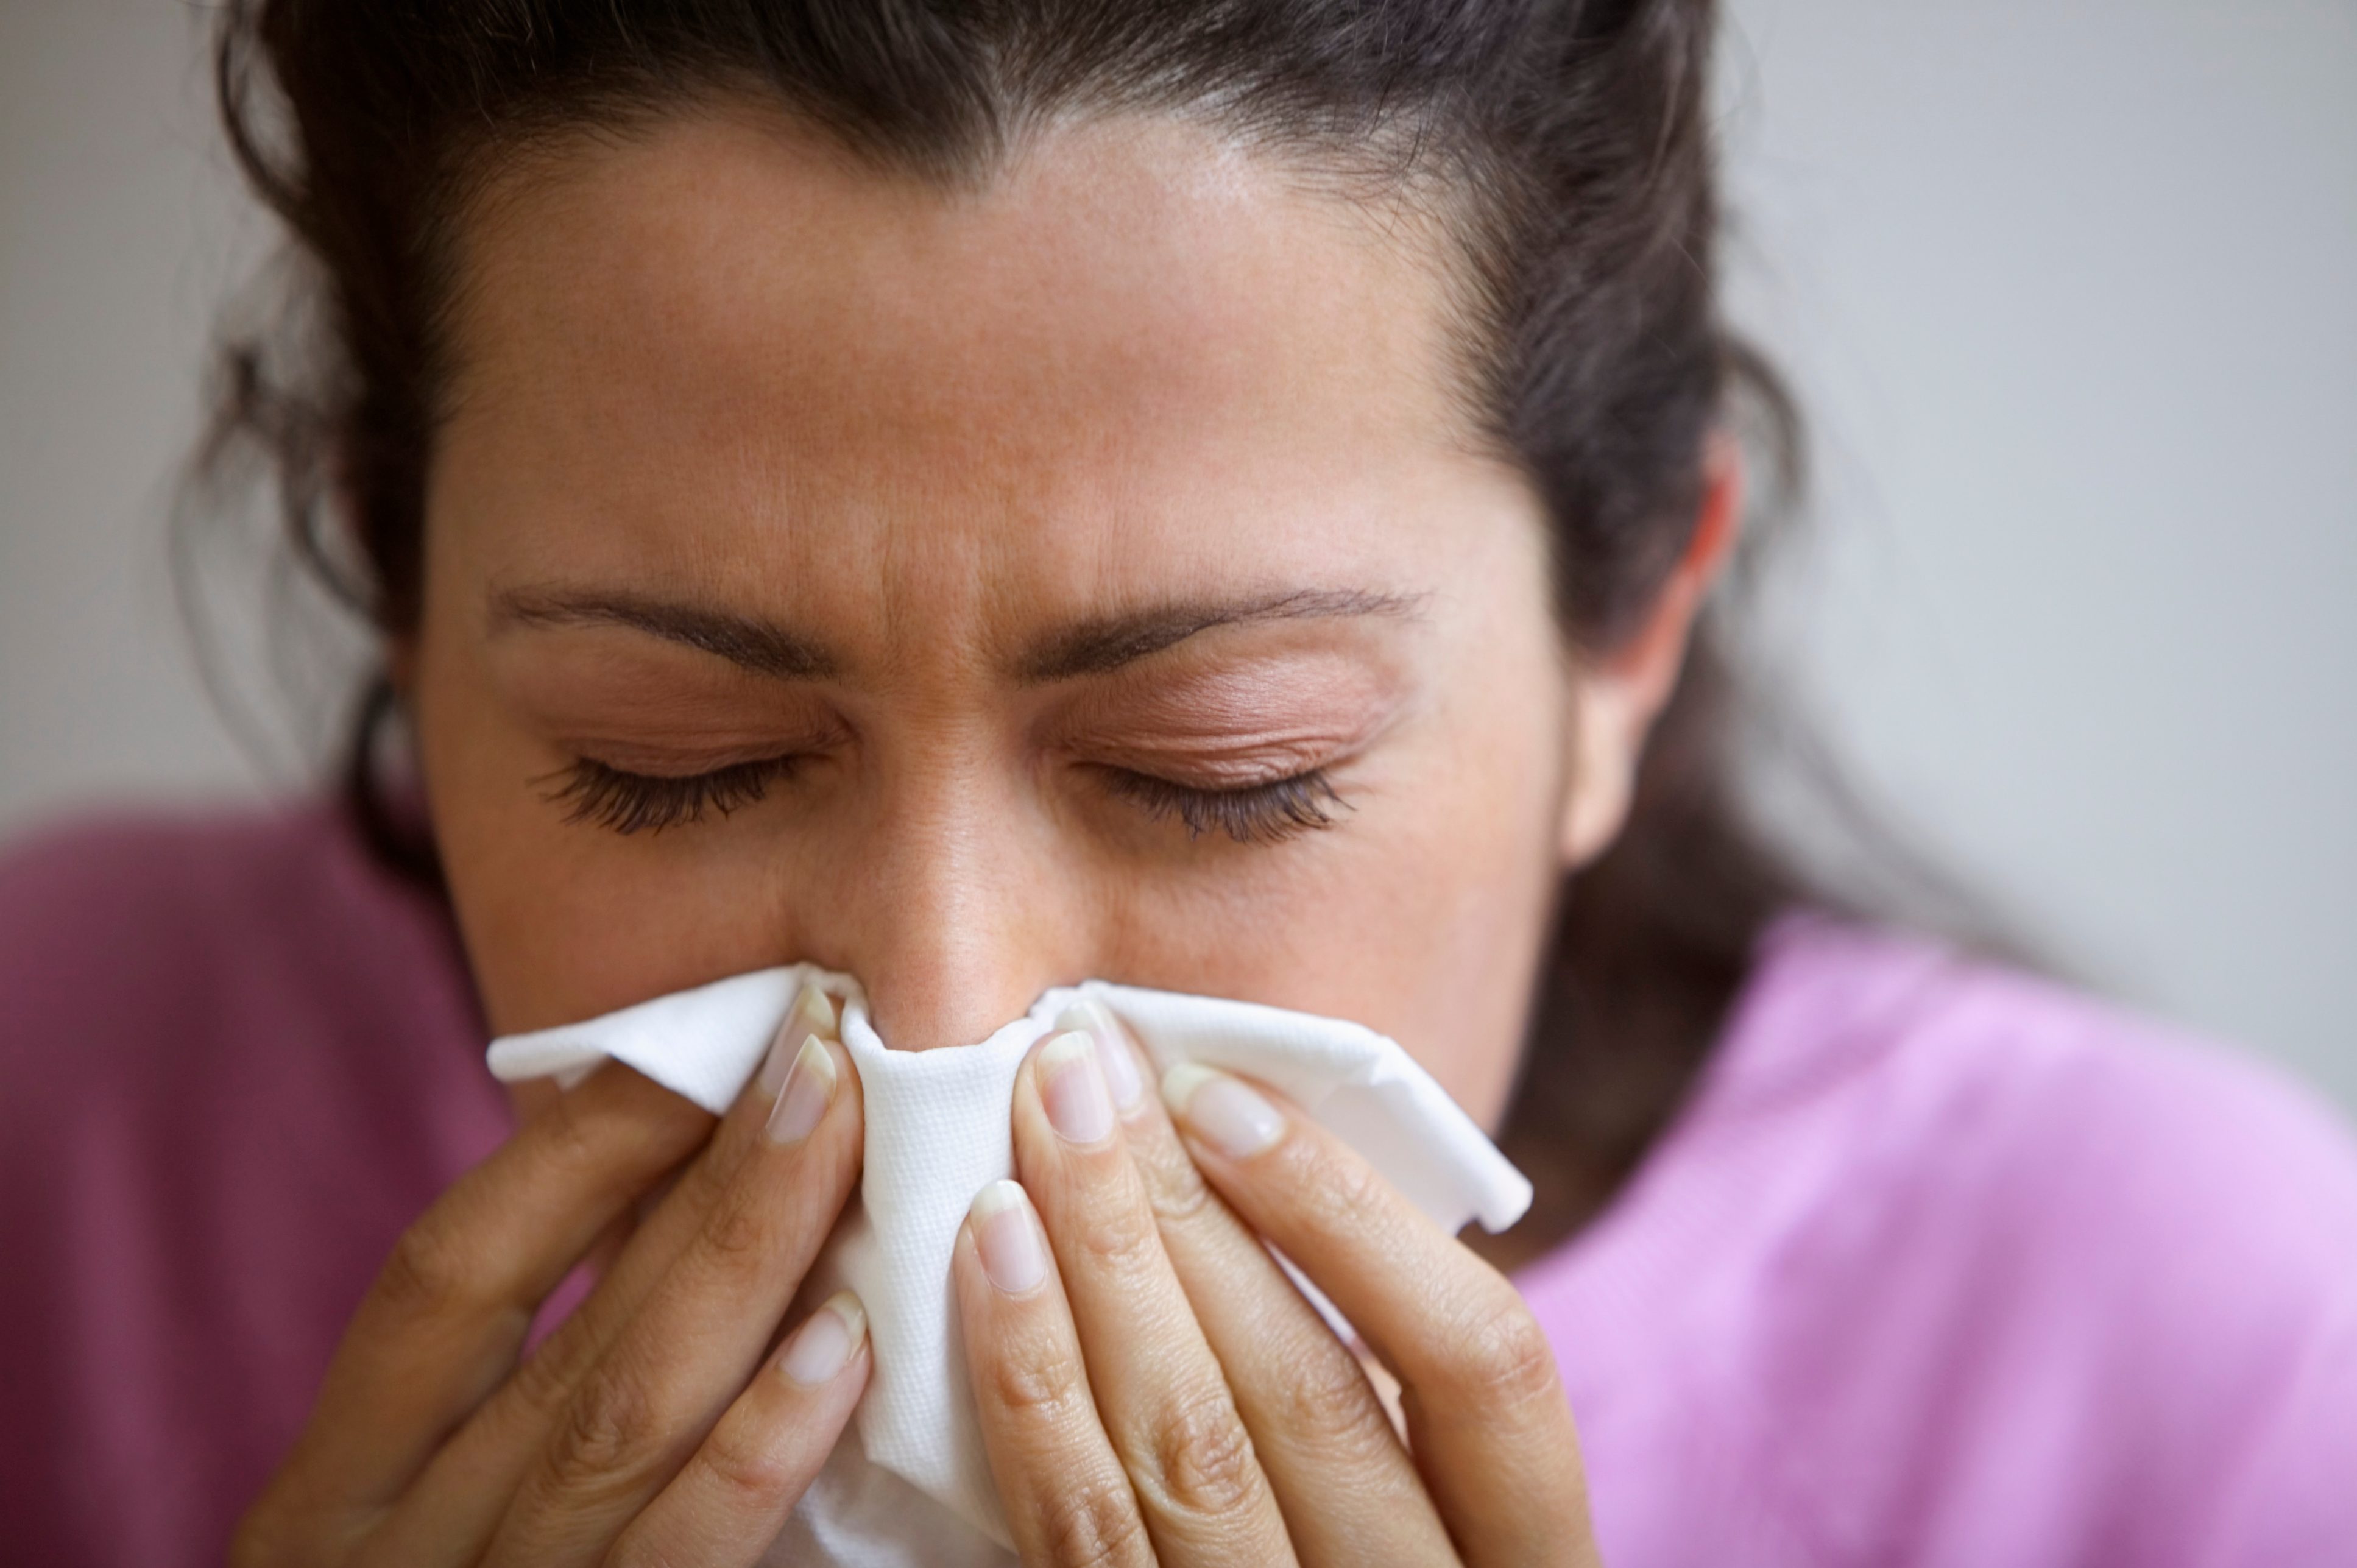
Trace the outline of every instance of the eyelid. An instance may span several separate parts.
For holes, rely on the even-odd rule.
[[[790,758],[813,758],[844,743],[848,734],[839,724],[746,733],[740,736],[683,735],[675,741],[654,740],[643,735],[594,734],[552,736],[552,745],[568,755],[595,762],[614,771],[654,779],[681,779],[737,767],[774,763]]]
[[[578,761],[622,776],[667,782],[683,781],[736,768],[779,763],[809,755],[801,746],[780,747],[774,745],[716,751],[658,749],[601,742],[558,742],[560,747]]]
[[[1127,769],[1105,768],[1109,790],[1141,806],[1149,816],[1175,818],[1184,825],[1190,840],[1220,832],[1237,843],[1269,843],[1336,825],[1335,812],[1352,809],[1323,768],[1313,768],[1243,788],[1202,790]]]
[[[1242,791],[1338,765],[1349,758],[1322,747],[1316,750],[1274,749],[1216,757],[1190,753],[1150,757],[1113,751],[1090,757],[1084,765],[1155,779],[1173,785],[1212,792]]]
[[[1371,686],[1364,680],[1285,682],[1270,691],[1266,671],[1234,682],[1201,676],[1147,692],[1108,693],[1058,710],[1043,737],[1050,750],[1080,761],[1126,768],[1211,789],[1245,787],[1280,776],[1340,764],[1364,753],[1393,730],[1409,710],[1405,693]]]
[[[1243,656],[1200,653],[1176,664],[1123,671],[1058,701],[1049,725],[1058,739],[1117,738],[1209,746],[1238,739],[1325,736],[1334,746],[1385,725],[1409,697],[1413,684],[1397,663],[1357,649],[1321,647],[1260,650]]]
[[[1161,733],[1127,736],[1115,733],[1073,737],[1066,746],[1067,755],[1081,765],[1125,770],[1209,791],[1246,789],[1312,771],[1339,768],[1359,759],[1389,728],[1387,714],[1382,722],[1358,725],[1310,723],[1251,732],[1190,736]]]

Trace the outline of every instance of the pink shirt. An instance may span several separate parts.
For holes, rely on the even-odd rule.
[[[1519,1281],[1554,1340],[1581,1430],[1605,1556],[1615,1568],[1803,1564],[2357,1564],[2357,1150],[2334,1117],[2261,1071],[2067,993],[1910,942],[1798,917],[1776,928],[1694,1101],[1608,1215]],[[482,1031],[446,918],[372,868],[328,813],[307,810],[234,819],[117,823],[47,835],[0,862],[0,1557],[40,1563],[208,1563],[299,1425],[339,1329],[402,1226],[508,1131],[505,1100],[480,1067]]]

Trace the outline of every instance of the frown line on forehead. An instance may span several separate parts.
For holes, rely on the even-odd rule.
[[[1358,589],[1303,588],[1224,601],[1185,600],[1074,620],[1035,639],[1006,664],[1008,674],[1022,684],[1035,685],[1112,672],[1213,628],[1295,620],[1415,618],[1421,610],[1425,596]],[[622,591],[522,586],[494,593],[489,628],[494,636],[510,629],[619,627],[715,655],[755,675],[783,681],[820,680],[842,674],[850,662],[815,639],[777,622],[716,607]]]

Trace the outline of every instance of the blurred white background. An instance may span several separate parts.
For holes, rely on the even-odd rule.
[[[1861,0],[1735,0],[1720,91],[1735,208],[1734,308],[1793,375],[1814,424],[1819,480],[1809,540],[1782,578],[1777,623],[1791,677],[1867,792],[2108,992],[2264,1051],[2357,1109],[2357,7],[2345,0],[1999,0],[1966,5]],[[0,0],[0,835],[100,802],[245,797],[300,778],[291,744],[259,763],[234,745],[199,682],[174,604],[165,532],[173,480],[199,426],[199,376],[213,310],[268,245],[217,147],[200,53],[204,10],[167,0]]]

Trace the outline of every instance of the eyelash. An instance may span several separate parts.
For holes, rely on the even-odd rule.
[[[1238,843],[1269,843],[1334,825],[1336,813],[1349,809],[1324,770],[1312,770],[1252,786],[1222,789],[1204,789],[1125,769],[1106,770],[1112,790],[1143,807],[1150,817],[1177,819],[1193,840],[1219,831]]]
[[[799,758],[787,757],[732,765],[698,775],[670,777],[634,774],[584,757],[550,778],[563,780],[543,796],[552,803],[567,803],[565,823],[588,822],[625,836],[694,824],[710,811],[723,817],[763,799],[770,786],[791,774]],[[1323,769],[1316,769],[1252,786],[1222,789],[1196,789],[1142,773],[1115,768],[1104,770],[1111,789],[1155,817],[1178,820],[1192,840],[1221,832],[1238,843],[1269,843],[1334,825],[1337,812],[1349,809]]]
[[[640,775],[583,757],[549,778],[563,781],[543,794],[551,803],[570,803],[564,821],[568,824],[588,822],[623,835],[662,831],[700,822],[708,811],[724,817],[763,798],[770,785],[790,774],[800,759],[791,756],[730,765],[701,774],[675,777]]]

